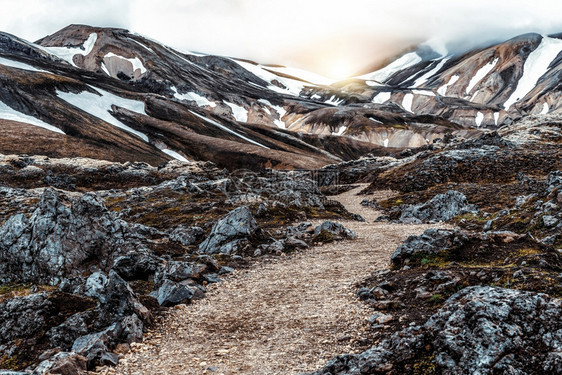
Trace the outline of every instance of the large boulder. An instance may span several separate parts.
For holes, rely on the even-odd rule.
[[[82,273],[95,260],[101,268],[108,268],[119,253],[134,250],[138,247],[138,234],[128,230],[128,225],[105,207],[104,203],[94,193],[87,193],[77,198],[68,196],[49,188],[44,191],[36,209],[29,219],[24,214],[17,214],[9,218],[0,228],[0,282],[29,282],[51,284],[58,284],[65,276]]]
[[[169,280],[165,280],[159,288],[155,291],[150,294],[152,297],[156,298],[161,306],[167,307],[176,306],[174,305],[189,303],[194,296],[193,290],[189,286]]]
[[[329,221],[324,221],[323,223],[315,227],[314,232],[312,239],[316,242],[322,242],[326,243],[331,242],[336,240],[347,239],[356,239],[357,237],[355,232],[346,228],[342,224]]]
[[[451,297],[423,326],[409,327],[398,332],[361,354],[340,356],[331,361],[314,375],[341,375],[396,374],[413,373],[423,365],[437,373],[450,374],[562,374],[562,301],[544,294],[486,286],[467,287]]]
[[[50,313],[53,308],[52,304],[49,300],[49,295],[46,293],[39,293],[21,297],[17,297],[0,303],[0,333],[0,346],[8,344],[14,339],[20,337],[32,336],[36,333],[41,331],[47,323]]]
[[[83,375],[87,374],[87,358],[78,354],[70,352],[60,352],[53,356],[52,358],[42,361],[34,371],[32,375],[46,375],[50,374],[67,375]]]
[[[477,211],[476,206],[469,204],[465,195],[457,191],[450,190],[443,194],[437,195],[426,203],[415,205],[408,205],[402,208],[402,212],[399,221],[403,223],[432,223],[444,221],[448,221],[458,215]]]
[[[427,230],[422,234],[409,236],[402,244],[397,247],[391,257],[392,266],[398,267],[403,265],[409,263],[412,258],[420,258],[426,256],[434,256],[442,254],[447,254],[461,247],[469,241],[468,236],[459,230],[436,229],[432,228]]]
[[[259,228],[257,223],[247,206],[242,206],[235,209],[219,220],[213,227],[209,236],[203,241],[199,247],[199,252],[207,254],[233,254],[242,249],[244,243],[256,234]]]

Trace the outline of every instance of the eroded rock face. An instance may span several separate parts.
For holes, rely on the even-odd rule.
[[[350,239],[357,239],[357,234],[353,231],[344,227],[342,224],[336,223],[330,221],[326,221],[321,224],[315,227],[313,237],[312,236],[313,241],[322,242],[331,242],[335,240],[340,240],[345,238]]]
[[[402,212],[399,221],[405,223],[420,223],[425,222],[432,223],[450,220],[456,216],[470,212],[476,212],[476,206],[469,204],[465,195],[456,191],[451,190],[443,194],[437,195],[429,201],[423,204],[417,205],[410,205],[402,209]]]
[[[100,266],[109,266],[116,255],[125,250],[134,248],[139,243],[133,239],[129,240],[127,233],[127,224],[108,211],[102,201],[93,194],[85,194],[79,198],[70,198],[52,189],[45,189],[37,208],[29,219],[23,214],[12,216],[0,229],[0,282],[38,282],[56,285],[63,277],[81,271],[89,259],[100,259]]]
[[[463,233],[458,230],[432,229],[426,230],[421,236],[410,236],[396,249],[392,255],[391,260],[394,266],[399,266],[408,262],[411,258],[415,257],[419,258],[425,256],[437,255],[442,252],[449,252],[459,248],[468,242],[469,238]]]
[[[220,220],[214,225],[210,234],[205,241],[203,241],[199,247],[199,252],[207,254],[215,254],[219,253],[228,254],[232,254],[239,251],[243,248],[244,244],[251,236],[255,235],[258,229],[258,225],[247,206],[241,206],[232,211]]]
[[[46,375],[50,374],[71,375],[82,375],[87,374],[87,358],[75,353],[69,352],[60,352],[51,358],[40,363],[33,373],[33,375]]]
[[[561,373],[562,367],[560,352],[562,347],[560,334],[562,327],[562,301],[544,294],[486,286],[467,287],[454,295],[422,326],[410,327],[396,333],[372,348],[358,355],[344,355],[333,360],[323,369],[313,374],[320,375],[358,375],[378,373],[387,374],[399,374],[408,373],[428,358],[433,358],[432,366],[444,374],[491,374],[502,373],[525,374]]]

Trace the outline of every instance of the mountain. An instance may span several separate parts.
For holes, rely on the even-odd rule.
[[[0,119],[5,135],[0,143],[0,153],[42,154],[54,157],[82,156],[120,162],[141,161],[156,165],[171,159],[188,160],[210,160],[221,166],[234,169],[250,165],[256,169],[270,167],[285,169],[318,167],[356,158],[366,153],[391,154],[405,148],[424,146],[447,134],[471,138],[479,135],[482,129],[508,125],[530,114],[551,113],[558,110],[561,39],[556,36],[524,35],[484,49],[454,55],[441,48],[422,45],[398,57],[384,68],[346,81],[336,82],[301,70],[280,66],[268,66],[241,59],[181,52],[127,30],[72,25],[33,43],[5,33],[0,33]]]
[[[313,371],[315,375],[497,373],[562,374],[562,120],[558,100],[559,36],[525,35],[494,46],[453,54],[434,42],[414,47],[374,71],[340,82],[295,69],[218,56],[182,53],[126,30],[73,25],[34,43],[0,33],[0,309],[0,374],[173,373],[286,373]],[[301,313],[287,319],[287,310]]]

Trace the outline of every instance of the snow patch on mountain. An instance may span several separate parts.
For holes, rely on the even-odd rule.
[[[282,129],[286,129],[286,124],[282,119],[284,115],[288,112],[281,106],[276,106],[272,104],[272,103],[265,99],[260,99],[257,101],[268,106],[277,112],[279,119],[274,119],[274,123],[277,127]],[[271,113],[268,108],[263,108],[266,110],[271,114]]]
[[[495,112],[494,115],[494,120],[496,127],[498,124],[500,114],[499,112]]]
[[[78,54],[85,56],[89,55],[92,51],[96,41],[97,41],[97,33],[91,33],[88,38],[83,44],[82,48],[78,47],[40,47],[50,53],[68,62],[72,65],[76,67],[73,61],[73,57]]]
[[[267,149],[269,149],[269,147],[265,146],[260,143],[246,137],[221,124],[216,121],[207,118],[195,112],[190,110],[189,112],[201,119],[219,128],[236,136],[253,144],[261,147]]]
[[[391,92],[379,92],[378,94],[373,97],[372,102],[378,104],[382,104],[389,100],[391,97]]]
[[[538,81],[548,70],[551,63],[558,55],[562,50],[562,40],[545,36],[543,38],[540,44],[534,51],[530,53],[525,62],[523,68],[523,75],[519,81],[516,89],[504,104],[504,108],[508,109],[514,104],[527,95],[536,85]]]
[[[346,126],[340,126],[339,130],[336,132],[332,132],[332,135],[336,136],[340,136],[343,135],[343,134],[347,128]]]
[[[411,52],[402,56],[385,67],[377,71],[360,76],[356,77],[367,81],[375,81],[384,82],[397,72],[408,68],[417,64],[423,60],[416,52]]]
[[[27,115],[15,110],[4,103],[5,102],[0,101],[0,119],[15,121],[25,123],[43,128],[60,134],[65,134],[64,132],[56,127],[46,123],[41,120],[36,118],[32,116]]]
[[[487,64],[480,68],[472,78],[469,83],[466,89],[466,94],[469,94],[476,85],[491,72],[498,62],[500,58],[495,58],[495,59]]]
[[[247,122],[248,120],[248,111],[243,107],[233,103],[225,101],[223,101],[225,104],[231,108],[233,116],[238,122]]]
[[[541,114],[548,114],[549,110],[549,106],[548,103],[543,103],[543,108],[541,112]]]
[[[453,85],[457,82],[460,77],[461,76],[456,75],[452,75],[454,76],[451,76],[448,82],[444,85],[438,88],[437,92],[442,96],[446,96],[447,91],[448,87]]]
[[[310,83],[317,85],[321,85],[328,86],[337,81],[318,74],[301,69],[297,68],[287,67],[281,67],[263,66],[266,70],[291,76]]]
[[[190,161],[177,152],[169,149],[162,149],[161,151],[166,154],[177,160],[185,162],[189,162]]]
[[[110,52],[105,55],[104,58],[109,58],[114,57],[125,60],[129,61],[133,66],[133,71],[135,71],[140,68],[140,73],[143,74],[147,71],[140,59],[138,57],[130,58],[126,58],[122,56]]]
[[[434,68],[428,72],[423,75],[414,82],[413,87],[417,88],[427,82],[427,80],[435,75],[442,69],[445,64],[451,58],[444,58],[436,64]]]
[[[277,92],[294,96],[298,96],[305,86],[304,82],[299,81],[279,76],[266,70],[263,66],[260,65],[234,59],[230,59],[245,69],[259,78],[269,83],[268,89]],[[276,81],[282,84],[285,88],[277,87],[273,82]]]
[[[172,86],[171,89],[174,93],[174,97],[179,100],[195,101],[198,106],[209,106],[213,108],[216,107],[216,103],[208,100],[208,99],[194,92],[182,93],[181,95],[177,90],[177,88]]]
[[[100,119],[110,124],[137,136],[144,140],[145,142],[149,142],[148,136],[141,132],[135,130],[124,124],[115,117],[111,115],[112,106],[117,106],[143,115],[147,115],[145,111],[145,104],[142,102],[123,98],[98,88],[90,87],[100,94],[84,91],[78,94],[56,90],[57,96],[63,100],[87,113]]]
[[[324,103],[335,106],[337,106],[343,102],[343,100],[342,99],[338,99],[334,94],[330,99],[326,100]]]
[[[101,64],[101,68],[108,76],[112,76],[111,75],[109,71],[103,62]]]
[[[416,95],[431,96],[435,96],[435,95],[432,91],[428,90],[412,90],[412,93]]]
[[[413,113],[412,111],[412,107],[414,96],[412,93],[409,93],[405,95],[402,102],[402,107],[407,111]]]
[[[484,114],[482,112],[478,112],[475,118],[475,122],[477,127],[480,127],[484,119]]]
[[[140,42],[132,38],[127,38],[130,40],[136,43],[145,49],[153,54],[156,54],[152,49]]]
[[[36,72],[47,72],[47,71],[39,69],[36,68],[30,65],[17,61],[11,60],[6,58],[0,57],[0,65],[2,65],[19,69]]]

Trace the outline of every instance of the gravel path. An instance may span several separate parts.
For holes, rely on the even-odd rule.
[[[132,350],[123,357],[117,368],[103,368],[97,373],[110,374],[292,374],[316,370],[336,355],[358,351],[367,326],[366,320],[372,312],[354,296],[354,284],[366,278],[374,269],[387,267],[392,252],[407,236],[422,233],[430,225],[404,225],[372,222],[381,213],[359,205],[364,196],[356,196],[362,187],[334,197],[351,211],[362,215],[368,222],[342,221],[345,226],[355,231],[359,237],[356,241],[346,241],[315,247],[299,253],[274,260],[264,260],[245,270],[238,270],[226,278],[223,283],[211,285],[205,299],[169,311],[163,321],[147,333],[143,344],[134,344]],[[376,198],[382,198],[390,193],[378,192]]]

